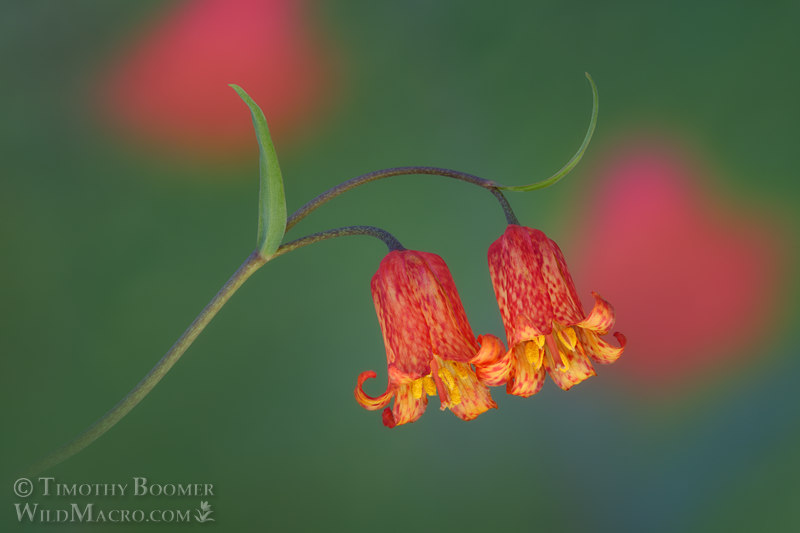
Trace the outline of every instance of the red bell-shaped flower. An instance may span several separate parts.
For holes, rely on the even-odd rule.
[[[390,252],[382,261],[371,283],[373,297],[386,348],[388,363],[388,385],[385,393],[376,398],[368,396],[361,388],[365,380],[377,376],[373,371],[361,372],[355,392],[356,399],[365,409],[374,410],[384,408],[383,423],[389,427],[416,421],[425,411],[428,395],[439,395],[442,409],[448,408],[462,420],[470,420],[496,405],[486,385],[480,382],[469,362],[474,359],[493,361],[501,357],[505,350],[500,340],[490,334],[476,340],[469,324],[449,269],[439,255],[419,251],[400,250]],[[394,397],[392,409],[386,407]]]
[[[603,364],[613,363],[623,352],[626,341],[621,333],[614,333],[621,347],[614,347],[601,338],[614,325],[614,311],[610,304],[594,293],[595,305],[588,317],[584,312],[562,253],[557,244],[539,230],[510,224],[504,234],[490,246],[488,253],[490,274],[506,331],[509,351],[497,360],[475,359],[479,378],[487,385],[494,386],[506,383],[508,393],[525,397],[533,395],[541,389],[546,370],[557,385],[565,390],[596,374],[590,360]]]

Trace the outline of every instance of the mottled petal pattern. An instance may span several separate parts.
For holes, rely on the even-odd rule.
[[[481,346],[477,354],[470,361],[475,367],[475,372],[480,381],[488,386],[500,386],[506,383],[507,378],[511,368],[511,357],[500,340],[496,337],[492,335],[482,335],[477,339]]]
[[[487,387],[479,381],[477,377],[468,364],[459,362],[437,360],[437,373],[440,378],[437,383],[442,385],[440,396],[442,409],[449,408],[455,415],[464,420],[472,420],[489,409],[498,407],[492,399]]]
[[[625,337],[615,333],[620,343],[619,349],[610,345],[600,337],[613,327],[615,319],[613,307],[594,292],[596,304],[588,316],[584,312],[563,254],[558,245],[539,230],[509,224],[504,234],[489,247],[488,260],[493,285],[506,331],[509,350],[504,358],[476,363],[476,374],[487,385],[496,386],[505,381],[508,393],[525,397],[540,391],[546,371],[560,388],[566,390],[589,377],[596,375],[591,360],[605,364],[615,361],[625,349]]]
[[[569,354],[565,354],[568,364],[565,365],[561,362],[555,362],[558,357],[545,357],[545,366],[552,380],[563,390],[568,390],[573,386],[596,374],[592,365],[588,358],[578,354],[573,353]]]
[[[606,334],[614,326],[615,318],[613,307],[595,292],[592,292],[595,299],[595,305],[589,315],[575,325],[581,328],[589,330],[601,335]]]
[[[381,267],[372,280],[372,294],[386,349],[389,367],[395,367],[399,373],[415,379],[428,374],[430,370],[431,341],[427,323],[420,307],[419,300],[415,292],[420,282],[409,277],[404,260],[388,259],[399,252],[392,252],[381,262]]]
[[[388,383],[386,393],[376,398],[367,395],[362,389],[363,381],[375,376],[375,372],[364,372],[359,376],[355,396],[359,404],[370,410],[384,408],[383,423],[389,427],[414,422],[425,412],[429,396],[438,395],[443,409],[449,409],[461,419],[470,420],[496,405],[491,398],[487,385],[478,378],[470,363],[473,359],[488,364],[498,361],[505,350],[500,340],[490,335],[481,337],[481,344],[476,341],[451,275],[444,261],[436,254],[398,249],[389,253],[383,260],[371,283],[373,299],[386,346]],[[387,408],[393,397],[394,405]]]
[[[569,324],[581,319],[585,314],[573,280],[567,266],[563,253],[558,245],[550,239],[546,238],[550,245],[550,250],[558,267],[560,277],[566,287],[566,294],[559,307],[561,311],[554,311],[554,320],[561,323]]]
[[[490,273],[506,331],[509,344],[514,345],[528,337],[532,338],[539,335],[549,333],[553,319],[550,297],[542,280],[542,256],[540,247],[534,245],[526,228],[510,225],[503,236],[490,246],[488,255]],[[527,290],[519,290],[522,286]]]
[[[594,333],[590,331],[583,331],[582,334],[584,348],[587,354],[596,362],[602,364],[609,364],[615,362],[623,352],[627,341],[625,337],[622,333],[616,332],[614,336],[620,344],[619,348],[611,345]]]
[[[398,386],[395,392],[395,402],[391,409],[387,407],[383,413],[382,420],[385,426],[392,428],[398,425],[414,422],[420,418],[425,411],[428,402],[427,395],[423,394],[417,397],[413,394],[413,386],[409,384]]]
[[[551,310],[552,321],[564,324],[571,324],[582,319],[584,315],[573,281],[564,263],[562,254],[557,245],[542,232],[538,230],[527,228],[531,236],[531,240],[541,251],[542,262],[541,267],[541,275],[545,290],[549,295]]]
[[[545,374],[545,369],[540,360],[534,359],[529,355],[531,351],[530,345],[535,343],[518,344],[511,352],[510,350],[512,367],[507,384],[507,393],[523,397],[529,397],[539,392],[543,386]],[[537,357],[541,348],[536,347]]]

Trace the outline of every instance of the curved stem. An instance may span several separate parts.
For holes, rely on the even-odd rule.
[[[404,175],[435,175],[453,178],[480,186],[489,190],[500,202],[508,221],[516,219],[510,206],[502,193],[497,188],[501,186],[493,181],[459,171],[444,168],[421,166],[407,166],[378,170],[355,177],[340,184],[319,195],[305,204],[288,217],[286,227],[287,232],[302,219],[328,201],[358,186],[381,179]]]
[[[203,330],[241,285],[268,260],[257,252],[253,252],[244,262],[206,306],[168,351],[139,383],[116,405],[79,436],[53,452],[31,468],[30,475],[35,475],[67,459],[85,448],[111,428],[132,410],[157,384],[180,358]]]
[[[406,249],[393,235],[382,229],[372,226],[362,226],[346,226],[312,234],[281,245],[273,256],[273,258],[320,241],[343,236],[362,235],[366,235],[375,237],[383,241],[387,246],[389,251],[402,250]]]
[[[489,189],[492,193],[498,200],[503,208],[506,218],[508,224],[512,225],[519,225],[519,222],[515,214],[508,201],[501,191],[497,188],[493,187]]]
[[[596,128],[599,105],[599,98],[597,88],[592,78],[587,71],[585,75],[590,85],[592,92],[592,112],[588,129],[583,141],[578,150],[566,164],[557,172],[548,178],[528,185],[516,186],[505,185],[460,171],[436,167],[416,166],[398,167],[374,171],[348,180],[319,195],[304,205],[287,218],[286,231],[288,231],[301,220],[323,204],[341,194],[366,183],[389,177],[404,175],[437,175],[462,180],[488,189],[499,201],[503,209],[509,224],[518,224],[516,217],[507,200],[500,190],[521,191],[528,191],[546,188],[559,181],[577,166],[587,149]]]
[[[111,409],[86,430],[71,441],[50,454],[31,468],[28,475],[33,476],[60,463],[84,449],[110,429],[130,412],[161,380],[180,358],[230,298],[250,276],[268,261],[304,246],[336,237],[354,235],[366,235],[375,237],[383,241],[391,251],[405,249],[395,237],[387,231],[371,226],[349,226],[317,233],[283,244],[271,257],[266,258],[257,251],[253,252],[237,270],[168,351],[133,389]]]

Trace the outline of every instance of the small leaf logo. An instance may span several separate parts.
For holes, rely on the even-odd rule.
[[[211,505],[206,501],[200,501],[200,509],[196,511],[195,520],[201,523],[210,521],[214,521],[214,518],[210,518],[209,515],[214,512],[211,508]]]

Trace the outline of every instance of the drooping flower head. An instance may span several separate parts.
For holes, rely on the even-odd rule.
[[[504,234],[490,246],[488,253],[490,274],[506,331],[509,350],[505,356],[484,367],[478,366],[478,375],[484,383],[494,386],[506,383],[508,393],[525,397],[535,394],[541,389],[546,371],[557,385],[565,390],[595,374],[591,361],[603,364],[613,363],[623,352],[626,341],[622,333],[614,333],[621,347],[612,346],[602,338],[614,325],[614,311],[610,304],[594,293],[595,305],[588,317],[584,312],[560,248],[540,230],[510,224]]]
[[[418,251],[401,250],[390,252],[382,261],[371,283],[372,294],[386,349],[388,364],[388,385],[385,393],[376,398],[368,396],[362,389],[364,381],[377,375],[372,371],[360,373],[355,391],[356,400],[366,409],[373,410],[384,408],[383,423],[389,427],[416,421],[424,412],[430,395],[439,395],[442,409],[448,408],[462,420],[471,420],[487,410],[497,407],[485,385],[480,383],[469,362],[474,358],[494,360],[504,352],[502,344],[495,336],[487,335],[476,340],[468,321],[448,267],[439,255]],[[395,398],[393,408],[385,407]]]

